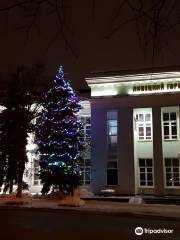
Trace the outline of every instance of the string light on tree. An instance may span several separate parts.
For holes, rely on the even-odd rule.
[[[73,194],[74,189],[80,182],[80,169],[78,165],[78,162],[80,158],[80,154],[83,149],[83,144],[80,140],[83,126],[79,120],[77,120],[77,115],[81,107],[78,103],[78,99],[71,86],[70,85],[69,81],[64,78],[63,66],[60,66],[56,74],[52,88],[45,94],[43,105],[43,110],[41,115],[37,121],[36,134],[36,142],[39,146],[40,166],[40,176],[43,186],[42,193],[47,193],[51,188],[56,189]]]

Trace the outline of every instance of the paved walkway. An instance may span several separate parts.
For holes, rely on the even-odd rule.
[[[73,211],[77,213],[80,212],[97,214],[118,215],[132,214],[141,216],[142,215],[150,216],[154,217],[177,218],[180,220],[180,206],[174,205],[149,204],[139,204],[139,205],[124,203],[117,202],[93,201],[89,201],[87,200],[85,205],[80,207],[68,207],[58,206],[58,201],[44,200],[31,200],[33,201],[29,204],[23,205],[16,206],[18,205],[6,205],[2,199],[0,201],[0,206],[1,208],[8,207],[19,207],[36,209],[36,208],[44,210],[53,209],[58,210],[56,209],[60,209],[66,211]]]

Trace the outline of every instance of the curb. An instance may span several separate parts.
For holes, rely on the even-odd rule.
[[[146,212],[120,211],[107,211],[103,209],[99,209],[75,207],[54,207],[50,208],[46,207],[39,207],[31,206],[25,205],[27,206],[20,205],[22,206],[10,205],[0,205],[0,209],[9,210],[28,211],[36,211],[36,210],[44,212],[52,212],[56,211],[66,213],[77,214],[90,215],[88,214],[95,215],[114,216],[126,217],[143,218],[147,217],[152,219],[156,219],[170,221],[180,221],[180,215],[179,217],[167,216],[163,216],[157,213],[150,212]]]

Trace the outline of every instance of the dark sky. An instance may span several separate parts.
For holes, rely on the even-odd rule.
[[[124,8],[113,23],[112,19],[119,5],[120,0],[104,1],[100,0],[95,2],[95,10],[93,13],[92,2],[94,1],[89,0],[85,1],[81,0],[75,1],[67,1],[69,7],[66,11],[66,21],[73,33],[66,30],[66,35],[78,57],[74,57],[71,52],[65,49],[65,44],[61,37],[55,40],[47,51],[48,42],[52,39],[58,28],[57,16],[54,13],[47,15],[47,9],[43,8],[40,13],[37,22],[38,27],[33,27],[27,44],[24,44],[25,40],[25,35],[23,31],[16,28],[26,25],[29,21],[27,17],[24,19],[24,12],[17,9],[11,11],[8,24],[6,22],[6,17],[4,12],[0,12],[0,73],[4,75],[8,75],[14,71],[18,65],[24,64],[31,65],[38,59],[45,63],[49,80],[52,77],[58,65],[63,64],[66,72],[68,73],[72,83],[75,88],[84,88],[86,85],[83,78],[86,73],[93,72],[116,70],[134,69],[141,68],[152,67],[152,63],[150,55],[152,50],[149,47],[149,55],[144,59],[142,49],[139,48],[139,43],[136,32],[136,27],[134,21],[130,24],[123,26],[118,32],[107,39],[105,37],[113,25],[118,23],[123,19],[128,19],[130,15],[129,9]],[[163,44],[156,51],[155,66],[165,66],[180,65],[179,31],[180,27],[177,27],[175,32],[173,31],[161,36]],[[0,7],[8,5],[8,0],[0,3]]]

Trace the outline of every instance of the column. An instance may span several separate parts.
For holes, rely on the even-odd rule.
[[[129,107],[125,107],[127,108],[120,108],[119,111],[119,123],[118,121],[119,127],[118,131],[119,139],[119,162],[118,166],[119,184],[119,190],[121,194],[134,194],[135,192],[135,187],[134,166],[134,151],[133,130],[133,109]]]
[[[162,136],[161,117],[161,107],[154,107],[152,108],[153,120],[153,146],[154,164],[154,184],[155,188],[154,189],[154,193],[156,196],[160,196],[164,195],[164,180],[163,165],[163,161],[162,142]]]

